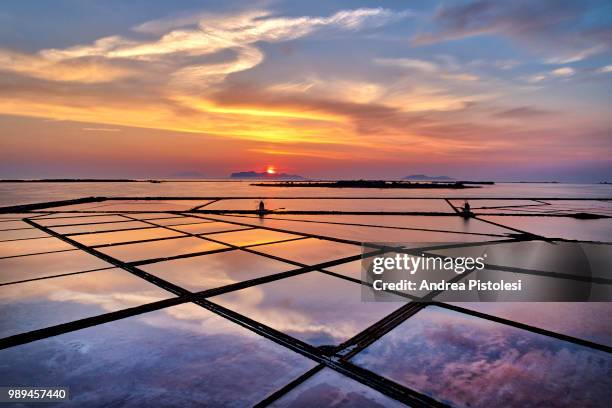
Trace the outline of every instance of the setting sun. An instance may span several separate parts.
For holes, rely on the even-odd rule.
[[[274,167],[272,166],[268,166],[266,172],[268,174],[276,174],[276,171]]]

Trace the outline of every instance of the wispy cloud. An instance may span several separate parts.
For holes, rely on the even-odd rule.
[[[579,28],[588,8],[586,2],[569,0],[558,1],[554,0],[533,1],[525,0],[508,1],[486,0],[477,0],[464,3],[454,3],[440,7],[432,18],[433,28],[419,33],[413,37],[413,45],[423,45],[481,35],[499,35],[507,37],[535,50],[544,55],[546,63],[561,64],[575,62],[609,50],[612,46],[609,28],[597,30]]]
[[[501,118],[512,119],[530,119],[543,116],[549,116],[552,112],[550,111],[530,106],[522,106],[514,108],[501,111],[495,113],[494,116]]]
[[[527,82],[532,83],[537,83],[545,80],[548,78],[546,74],[533,74],[535,75],[531,75],[524,78]]]
[[[606,65],[608,66],[604,66],[598,69],[597,68],[597,72],[602,73],[611,73],[612,71],[612,65]]]
[[[0,71],[11,72],[40,79],[64,82],[97,83],[108,82],[136,75],[136,71],[124,64],[116,64],[97,58],[90,58],[86,57],[71,59],[57,59],[47,58],[41,54],[30,55],[13,51],[0,49]]]
[[[560,67],[547,72],[542,72],[524,77],[523,78],[524,81],[534,84],[549,80],[556,79],[562,79],[566,80],[573,76],[577,74],[577,70],[571,67]]]
[[[45,49],[33,55],[22,54],[0,51],[0,69],[49,80],[85,82],[104,82],[136,74],[125,67],[126,62],[151,62],[164,69],[175,83],[200,88],[222,81],[229,74],[250,69],[261,63],[265,57],[263,52],[254,44],[261,41],[273,43],[292,40],[306,36],[324,28],[353,31],[369,27],[376,27],[406,16],[405,12],[396,12],[380,8],[363,8],[352,10],[343,10],[326,17],[275,17],[271,12],[263,10],[250,11],[232,15],[200,14],[196,18],[190,17],[146,23],[134,29],[154,36],[165,29],[172,29],[157,38],[146,40],[137,40],[121,36],[104,37],[90,44],[78,45],[62,49]],[[220,62],[201,62],[202,57],[216,54],[224,50],[233,51],[235,56],[232,60]],[[182,28],[195,25],[191,28]]]
[[[602,43],[594,46],[579,50],[575,52],[570,51],[563,55],[551,57],[545,60],[545,63],[550,64],[568,64],[576,62],[581,61],[590,57],[601,53],[605,51],[609,46]]]
[[[374,59],[374,63],[383,66],[396,68],[406,70],[407,72],[416,71],[428,74],[436,74],[441,78],[460,81],[477,81],[479,77],[472,74],[461,72],[456,72],[457,67],[449,67],[447,68],[441,67],[439,63],[420,59],[408,58],[379,58]]]
[[[0,51],[0,69],[16,77],[5,77],[6,83],[0,85],[4,92],[0,97],[0,111],[7,114],[23,115],[115,125],[147,127],[180,131],[199,132],[240,139],[316,142],[329,141],[328,137],[317,134],[324,122],[341,123],[344,119],[334,113],[330,114],[321,110],[305,112],[285,107],[274,109],[258,109],[256,101],[244,101],[243,106],[223,106],[207,97],[202,97],[202,92],[212,95],[214,86],[222,84],[228,75],[249,70],[262,63],[266,59],[260,43],[280,43],[308,36],[322,30],[331,36],[334,31],[351,32],[380,26],[407,17],[409,13],[379,8],[362,8],[351,10],[342,10],[325,17],[302,16],[294,17],[280,17],[267,10],[253,10],[230,14],[200,14],[197,19],[185,18],[162,20],[135,27],[144,36],[107,36],[91,43],[62,48],[50,48],[31,54]],[[348,81],[338,81],[335,90],[347,89]],[[309,121],[309,128],[291,122]],[[70,82],[72,87],[59,86],[59,82]],[[104,81],[106,87],[93,87]],[[362,92],[364,100],[371,97]],[[36,82],[32,78],[45,81]]]
[[[84,127],[86,128],[81,128],[82,131],[91,132],[119,132],[122,130],[118,128],[113,128],[93,127]]]
[[[557,77],[569,77],[574,75],[575,74],[575,70],[573,68],[569,67],[560,67],[562,68],[558,68],[551,71],[551,74]]]
[[[416,70],[424,72],[432,73],[436,73],[440,71],[438,64],[428,61],[418,59],[406,58],[378,58],[373,61],[377,64],[390,67],[403,68],[410,70]]]

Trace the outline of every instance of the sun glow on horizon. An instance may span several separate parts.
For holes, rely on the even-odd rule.
[[[267,167],[266,172],[266,173],[271,175],[276,174],[276,170],[275,167],[270,165],[270,166]]]

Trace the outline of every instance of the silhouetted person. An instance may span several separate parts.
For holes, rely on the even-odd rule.
[[[260,200],[258,207],[258,212],[261,216],[262,215],[266,212],[265,207],[263,200]]]
[[[462,211],[463,211],[463,217],[465,218],[469,218],[471,215],[471,207],[469,203],[469,202],[466,201],[464,204]]]

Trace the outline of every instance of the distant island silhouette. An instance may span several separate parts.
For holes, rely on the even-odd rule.
[[[251,179],[274,180],[305,180],[305,178],[299,175],[288,174],[284,173],[275,173],[271,174],[267,172],[244,171],[246,172],[236,172],[231,174],[230,177],[232,179]]]
[[[403,180],[420,181],[454,181],[455,179],[448,176],[430,176],[423,174],[415,174],[404,177]]]

